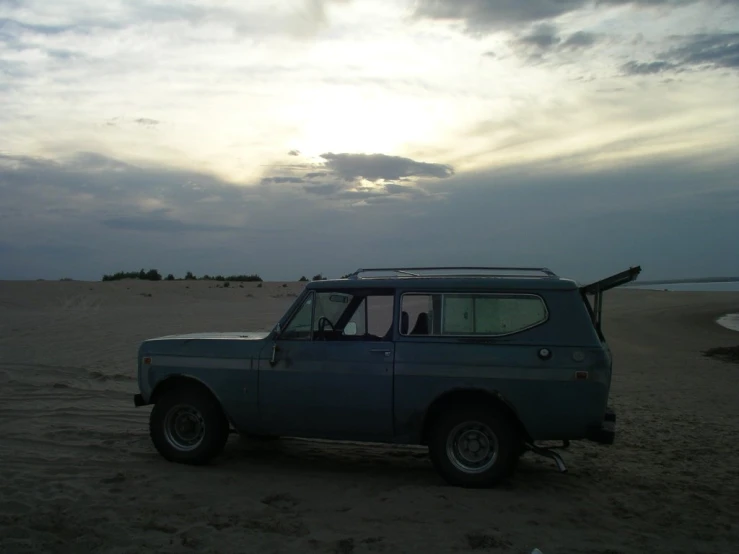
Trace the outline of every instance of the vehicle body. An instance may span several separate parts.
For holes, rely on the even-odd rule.
[[[636,267],[585,287],[542,268],[400,268],[359,270],[345,279],[310,282],[270,333],[208,333],[161,337],[144,341],[139,348],[137,406],[154,404],[150,420],[151,437],[158,451],[170,461],[197,464],[208,462],[222,450],[231,428],[242,434],[427,445],[436,469],[451,484],[476,487],[492,486],[511,474],[520,455],[528,449],[554,458],[563,471],[564,465],[556,453],[534,442],[588,440],[610,445],[614,440],[615,415],[608,405],[613,360],[601,328],[602,292],[635,279],[642,268]],[[372,272],[391,275],[363,277]]]

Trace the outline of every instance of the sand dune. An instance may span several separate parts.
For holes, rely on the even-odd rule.
[[[559,475],[550,461],[527,454],[513,483],[497,490],[475,491],[447,487],[431,468],[424,449],[292,440],[249,442],[233,437],[218,463],[198,469],[167,463],[155,452],[147,434],[148,408],[133,408],[136,348],[143,338],[181,332],[269,329],[303,287],[299,284],[233,284],[225,289],[208,282],[130,282],[102,283],[64,282],[2,282],[0,291],[0,553],[279,552],[529,552],[536,546],[546,554],[735,552],[739,544],[739,366],[702,356],[706,348],[739,344],[739,334],[713,323],[722,313],[739,312],[739,293],[698,293],[622,290],[607,294],[605,330],[616,356],[612,398],[619,415],[617,444],[611,447],[575,443],[565,455],[571,473]]]

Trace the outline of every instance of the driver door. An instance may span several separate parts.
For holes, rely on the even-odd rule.
[[[260,423],[264,433],[279,435],[304,436],[313,426],[310,421],[310,390],[319,385],[318,380],[325,358],[325,342],[313,340],[313,314],[315,306],[316,296],[314,292],[310,292],[294,315],[269,348],[265,348],[259,359],[259,405]]]
[[[385,342],[364,342],[361,337],[343,335],[343,325],[351,316],[353,294],[311,291],[274,342],[273,347],[266,348],[259,361],[259,401],[260,419],[266,433],[278,435],[334,439],[383,439],[392,437],[393,344]],[[272,360],[272,348],[276,349]]]

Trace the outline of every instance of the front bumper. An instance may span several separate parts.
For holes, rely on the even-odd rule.
[[[137,407],[143,406],[148,404],[144,399],[142,395],[140,394],[135,394],[134,397],[134,405]]]
[[[587,439],[600,444],[613,444],[615,440],[615,434],[616,414],[611,408],[607,408],[601,426],[591,429],[588,434]]]

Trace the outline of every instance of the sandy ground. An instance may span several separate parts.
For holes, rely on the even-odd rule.
[[[431,468],[424,450],[366,445],[346,445],[285,439],[269,443],[250,443],[232,436],[223,457],[210,467],[194,468],[168,463],[155,452],[146,430],[150,408],[133,408],[136,348],[143,338],[179,332],[269,329],[302,288],[300,284],[246,284],[225,289],[206,282],[143,283],[5,282],[0,284],[0,546],[1,554],[57,552],[104,553],[175,552],[221,553],[272,552],[388,553],[491,551],[525,553],[538,546],[545,554],[736,552],[739,547],[739,365],[702,357],[702,349],[739,344],[739,335],[712,322],[720,314],[739,310],[739,294],[620,290],[607,295],[605,329],[616,357],[612,398],[619,415],[617,445],[606,447],[586,443],[575,444],[564,454],[571,473],[559,475],[550,461],[526,454],[513,483],[500,489],[477,491],[447,487]]]

